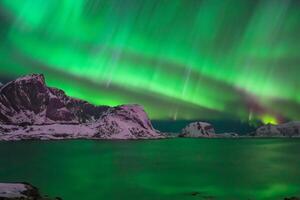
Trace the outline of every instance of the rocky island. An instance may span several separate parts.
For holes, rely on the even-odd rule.
[[[298,121],[293,121],[276,125],[271,124],[267,124],[259,127],[253,132],[246,135],[240,135],[236,133],[232,132],[224,133],[216,133],[214,128],[212,124],[206,122],[202,122],[198,121],[199,122],[193,122],[187,125],[181,132],[178,136],[180,137],[201,138],[258,138],[262,137],[269,138],[267,137],[294,138],[299,138],[300,136],[300,122]]]
[[[221,138],[236,137],[240,136],[236,133],[221,133],[217,134],[215,131],[214,127],[209,123],[205,122],[192,122],[186,126],[178,136],[181,137],[203,138]]]
[[[154,129],[147,115],[142,106],[134,104],[132,105],[122,105],[114,107],[104,106],[96,106],[84,101],[67,96],[63,90],[46,86],[43,74],[33,74],[19,78],[4,85],[0,86],[0,140],[17,140],[36,139],[45,140],[86,138],[87,139],[144,139],[163,138],[165,135]]]

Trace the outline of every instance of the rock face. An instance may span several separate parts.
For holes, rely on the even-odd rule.
[[[300,121],[294,121],[290,122],[277,125],[268,124],[260,127],[256,130],[252,136],[261,137],[300,137]]]
[[[44,76],[39,74],[35,74],[22,77],[17,79],[4,85],[0,88],[0,140],[40,139],[54,139],[77,138],[122,139],[157,138],[164,137],[153,128],[147,115],[141,106],[137,105],[123,105],[114,107],[104,106],[95,106],[85,101],[69,97],[61,90],[55,88],[47,87],[45,83]]]
[[[44,76],[39,74],[32,74],[34,75],[25,76],[8,83],[0,88],[0,122],[8,124],[19,124],[23,123],[28,125],[39,124],[68,123],[78,123],[94,121],[98,119],[104,111],[105,111],[110,107],[106,106],[95,106],[87,102],[69,97],[61,90],[54,88],[47,87],[45,83]]]
[[[195,122],[191,123],[184,128],[179,136],[180,137],[215,137],[215,131],[212,125],[208,123],[204,122]]]
[[[0,183],[0,199],[3,200],[51,200],[51,199],[46,197],[42,197],[39,192],[38,189],[30,184],[26,183]],[[52,199],[53,200],[61,200],[61,198],[57,198],[59,197]]]

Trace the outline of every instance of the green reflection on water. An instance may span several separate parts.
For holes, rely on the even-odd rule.
[[[90,141],[86,140],[68,141],[52,141],[4,142],[0,142],[0,181],[28,181],[40,188],[43,193],[53,196],[60,196],[65,200],[83,199],[87,200],[104,199],[143,199],[147,200],[160,199],[168,200],[203,199],[213,196],[217,199],[282,199],[286,196],[300,195],[300,169],[299,148],[300,140],[282,139],[172,139],[168,140],[134,141]]]

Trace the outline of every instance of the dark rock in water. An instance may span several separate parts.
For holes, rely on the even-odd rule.
[[[214,196],[208,195],[203,194],[202,192],[194,191],[195,192],[190,192],[186,194],[188,195],[200,197],[200,199],[207,200],[213,200],[216,198]]]
[[[284,198],[284,200],[300,200],[300,198],[298,197],[288,197]]]
[[[44,76],[40,74],[34,74],[23,77],[17,79],[4,85],[0,89],[0,140],[46,139],[94,138],[92,139],[135,139],[160,138],[165,137],[153,128],[147,115],[141,106],[137,105],[125,105],[113,107],[105,106],[95,106],[85,101],[73,98],[66,95],[63,90],[47,87],[45,83]]]
[[[58,197],[54,198],[49,198],[40,194],[37,188],[28,183],[0,183],[0,200],[62,200],[62,199]]]
[[[300,137],[300,122],[298,121],[294,121],[286,123],[276,125],[268,124],[260,127],[253,133],[251,133],[251,136],[258,137]]]
[[[191,194],[192,196],[196,196],[200,194],[200,192],[192,192]]]

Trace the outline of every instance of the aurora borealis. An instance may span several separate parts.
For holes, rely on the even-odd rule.
[[[0,81],[13,79],[18,76],[30,73],[43,73],[49,85],[63,89],[69,95],[87,100],[96,104],[115,105],[129,103],[143,104],[152,119],[238,119],[251,122],[257,120],[275,123],[282,120],[295,120],[300,118],[300,1],[296,0],[178,0],[49,0],[0,0]]]

